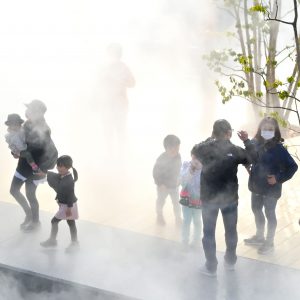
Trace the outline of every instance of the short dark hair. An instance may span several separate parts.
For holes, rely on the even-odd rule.
[[[258,127],[257,134],[256,132],[255,139],[259,142],[263,142],[264,140],[261,135],[261,128],[266,124],[270,124],[274,126],[275,130],[275,134],[273,139],[271,140],[275,142],[275,143],[282,142],[285,140],[282,138],[280,130],[279,125],[276,119],[268,116],[262,119]]]
[[[165,149],[180,145],[180,140],[177,136],[173,135],[168,135],[164,138],[163,143]]]
[[[215,122],[213,126],[213,133],[212,133],[215,138],[219,138],[224,136],[230,130],[232,130],[230,123],[226,120],[224,119],[220,119],[216,121]]]

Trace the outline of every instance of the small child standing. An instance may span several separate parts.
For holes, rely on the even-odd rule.
[[[193,221],[194,228],[194,232],[192,246],[196,247],[200,247],[201,243],[202,229],[202,216],[200,194],[200,185],[201,171],[202,167],[201,163],[195,156],[195,146],[190,153],[192,158],[190,162],[184,162],[181,169],[180,176],[180,181],[182,188],[180,195],[180,200],[179,202],[182,206],[183,219],[182,232],[182,241],[183,245],[188,246],[190,237],[190,232],[191,222]]]
[[[8,133],[5,136],[6,141],[8,144],[8,146],[12,153],[15,157],[21,157],[25,158],[27,162],[31,167],[34,173],[36,173],[40,172],[38,165],[35,162],[30,152],[28,151],[27,150],[27,146],[25,138],[25,133],[23,129],[22,125],[24,122],[18,114],[9,114],[5,123],[8,127],[7,129]]]
[[[46,241],[39,243],[44,247],[52,247],[57,245],[57,241],[56,239],[58,231],[58,223],[62,220],[66,220],[69,226],[70,230],[71,237],[71,241],[70,245],[66,249],[66,251],[69,252],[79,247],[77,236],[77,230],[75,221],[78,217],[77,199],[74,192],[74,185],[78,178],[78,174],[76,170],[73,166],[73,161],[71,157],[67,155],[63,155],[57,159],[57,166],[58,174],[53,172],[47,172],[47,179],[49,186],[53,188],[57,194],[55,199],[58,201],[59,209],[51,221],[52,226],[51,231],[50,237]],[[70,171],[71,167],[73,171],[73,177],[70,172]]]
[[[153,169],[153,176],[155,183],[157,186],[157,199],[156,203],[157,223],[160,225],[165,225],[165,221],[163,215],[163,208],[165,204],[166,199],[168,195],[170,196],[172,201],[176,224],[179,225],[181,224],[181,215],[179,203],[179,192],[178,188],[179,184],[179,177],[181,165],[181,157],[179,153],[180,141],[178,137],[174,135],[167,135],[164,140],[163,143],[165,150],[157,159]]]

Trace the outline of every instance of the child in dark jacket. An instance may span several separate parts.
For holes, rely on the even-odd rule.
[[[179,153],[180,141],[178,137],[174,135],[167,135],[164,140],[163,143],[165,150],[158,158],[154,166],[153,171],[153,176],[155,183],[157,186],[157,199],[156,203],[157,223],[160,225],[165,225],[165,221],[163,215],[163,208],[165,204],[165,201],[168,195],[170,196],[173,204],[173,209],[175,217],[176,224],[181,224],[181,215],[179,203],[179,192],[178,188],[179,184],[179,177],[181,165],[181,157]]]
[[[245,244],[259,246],[258,251],[259,254],[267,254],[273,251],[274,247],[274,238],[277,225],[276,213],[275,212],[277,202],[281,196],[282,188],[282,184],[286,181],[292,178],[292,177],[299,167],[283,145],[280,130],[276,119],[269,117],[265,117],[261,122],[255,137],[252,141],[248,140],[248,133],[242,130],[239,134],[240,138],[244,141],[245,145],[251,146],[253,150],[249,152],[252,164],[249,181],[249,188],[252,193],[251,202],[252,210],[255,218],[256,228],[256,234],[253,236],[244,240]],[[268,221],[266,239],[265,237],[265,217]],[[264,207],[265,214],[262,212]]]
[[[57,242],[56,238],[58,231],[58,223],[62,220],[66,220],[69,226],[71,235],[71,243],[65,251],[71,251],[79,246],[77,238],[77,230],[75,220],[78,219],[77,199],[74,192],[74,184],[78,178],[78,174],[76,170],[73,166],[73,162],[71,157],[67,155],[63,155],[57,159],[57,167],[58,173],[48,172],[47,177],[48,184],[54,189],[56,193],[56,199],[60,208],[51,221],[52,226],[51,231],[50,238],[40,244],[44,247],[49,247],[56,246]],[[74,177],[71,176],[70,169],[72,168]]]

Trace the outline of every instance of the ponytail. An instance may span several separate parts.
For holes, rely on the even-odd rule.
[[[77,170],[73,167],[72,168],[74,181],[75,183],[78,179],[78,174]]]

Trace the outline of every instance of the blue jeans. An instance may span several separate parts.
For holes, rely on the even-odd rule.
[[[237,203],[233,203],[226,206],[219,206],[207,204],[203,206],[202,210],[203,226],[203,240],[202,238],[203,247],[206,259],[206,266],[209,271],[216,271],[218,262],[216,255],[216,245],[215,232],[217,219],[219,211],[220,210],[222,214],[225,231],[226,252],[224,257],[225,261],[229,264],[235,264],[237,259],[236,252],[237,243],[238,239],[237,232],[237,217],[238,219]]]
[[[191,208],[190,208],[186,206],[182,206],[183,219],[182,230],[182,241],[185,245],[189,243],[190,233],[191,222],[193,221],[194,229],[193,242],[198,245],[201,241],[202,231],[202,214],[201,209]]]
[[[251,198],[251,207],[255,217],[256,229],[256,235],[259,237],[264,237],[265,227],[265,216],[268,221],[267,228],[267,233],[266,240],[271,243],[273,243],[274,238],[277,225],[277,220],[275,211],[278,199],[278,198],[271,197],[258,194],[252,193]],[[264,216],[263,210],[263,206],[265,211],[265,215]]]

